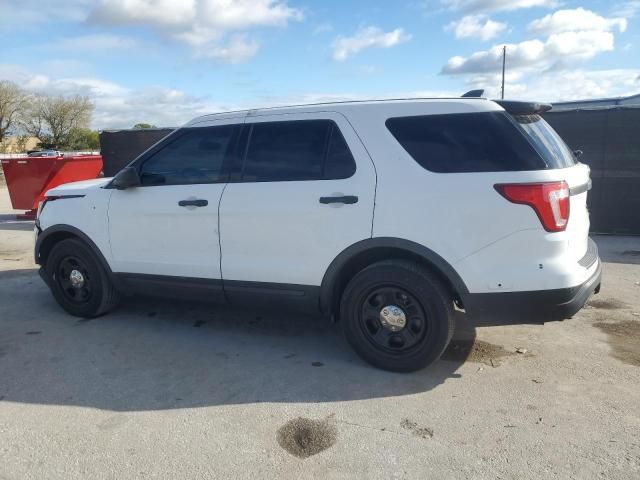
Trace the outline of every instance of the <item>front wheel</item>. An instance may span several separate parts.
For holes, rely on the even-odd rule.
[[[442,355],[454,332],[453,298],[437,277],[428,270],[411,262],[400,260],[389,260],[375,263],[356,274],[346,287],[340,305],[341,321],[347,340],[361,358],[376,367],[391,371],[408,372],[419,370],[433,363]]]
[[[61,307],[70,314],[76,316],[84,318],[92,318],[106,313],[117,305],[119,298],[118,293],[109,278],[107,273],[89,247],[83,242],[77,239],[65,239],[56,244],[52,249],[48,257],[45,268],[48,283],[55,298]]]

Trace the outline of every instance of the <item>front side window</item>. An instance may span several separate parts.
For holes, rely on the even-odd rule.
[[[253,124],[243,168],[242,181],[248,182],[317,180],[326,179],[347,178],[355,173],[355,162],[351,153],[339,130],[331,120],[302,120],[298,121],[268,122]]]
[[[235,140],[240,130],[240,126],[230,125],[210,127],[186,128],[178,131],[172,136],[168,143],[152,154],[144,161],[140,173],[142,185],[176,185],[226,182],[226,174],[223,167],[225,162],[235,147]]]
[[[391,133],[412,158],[424,168],[432,172],[445,173],[516,171],[538,170],[548,168],[543,160],[523,134],[503,112],[473,113],[400,117],[388,119],[386,125]]]

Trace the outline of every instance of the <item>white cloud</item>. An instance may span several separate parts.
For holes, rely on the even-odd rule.
[[[114,26],[127,25],[138,25],[150,27],[163,36],[185,43],[192,47],[198,55],[233,62],[243,61],[255,55],[259,47],[257,40],[249,39],[246,34],[251,29],[263,27],[285,27],[290,21],[301,20],[303,15],[301,10],[290,7],[286,0],[104,0],[89,13],[88,22]],[[228,41],[227,35],[235,33]]]
[[[640,11],[640,0],[630,0],[617,4],[614,9],[613,14],[620,17],[628,18],[632,18],[636,16]]]
[[[390,48],[411,39],[411,35],[407,34],[401,27],[389,32],[385,32],[377,27],[371,26],[358,30],[352,37],[338,37],[333,44],[333,58],[337,61],[343,61],[365,49],[374,47],[381,48]]]
[[[86,17],[87,8],[92,2],[92,0],[59,0],[55,1],[29,0],[0,0],[0,28],[14,30],[24,31],[38,28],[43,24],[47,24],[49,29],[53,23],[76,22],[83,21]]]
[[[202,51],[200,54],[203,56],[213,58],[231,63],[239,63],[247,60],[253,57],[257,52],[259,48],[258,42],[254,40],[248,40],[245,35],[237,35],[232,37],[230,41],[225,45],[217,45]]]
[[[444,6],[452,10],[457,10],[476,13],[485,12],[510,11],[535,7],[543,7],[552,8],[558,5],[558,0],[441,0]]]
[[[332,24],[326,22],[318,25],[313,31],[313,35],[318,35],[332,32],[334,29],[332,25]]]
[[[120,36],[112,34],[92,34],[79,36],[63,38],[50,46],[55,49],[66,50],[71,52],[104,50],[115,49],[128,49],[137,45],[137,42],[132,38]]]
[[[482,15],[468,15],[457,21],[452,22],[444,28],[448,31],[452,31],[457,39],[476,38],[486,41],[496,36],[507,28],[507,24],[494,21]]]
[[[571,9],[559,10],[542,18],[532,21],[527,28],[530,32],[538,34],[548,34],[561,32],[593,30],[608,31],[618,28],[620,32],[625,32],[627,27],[627,20],[624,18],[605,18],[589,10],[580,7],[575,9]]]
[[[563,32],[550,35],[545,42],[536,39],[507,45],[507,66],[510,71],[548,69],[552,67],[557,68],[580,61],[589,59],[602,52],[612,51],[614,47],[614,37],[611,32],[599,31],[580,31],[578,32]],[[442,73],[451,75],[464,74],[472,74],[496,72],[500,69],[502,58],[502,45],[497,45],[488,50],[477,52],[466,58],[460,56],[452,57],[442,69]]]
[[[507,98],[553,102],[595,98],[627,96],[636,94],[640,88],[640,69],[588,70],[579,69],[575,70],[556,72],[550,72],[544,75],[537,75],[529,77],[521,75],[507,76],[505,90]],[[484,88],[488,98],[498,98],[500,94],[500,74],[475,76],[467,82],[468,88]]]

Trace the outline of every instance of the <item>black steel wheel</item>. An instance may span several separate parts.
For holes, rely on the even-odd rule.
[[[98,316],[107,312],[115,307],[119,300],[119,295],[111,281],[107,272],[89,246],[78,239],[70,238],[61,241],[54,245],[49,254],[44,268],[45,278],[55,298],[61,307],[72,315],[85,318],[90,318]]]
[[[83,304],[90,301],[92,293],[91,276],[86,267],[78,257],[74,256],[66,256],[59,263],[55,274],[54,279],[61,291],[68,301],[79,304]]]
[[[364,335],[376,347],[390,354],[401,354],[419,346],[424,340],[428,333],[428,324],[425,312],[422,306],[415,296],[405,289],[395,286],[382,286],[373,289],[366,297],[362,303],[361,314],[359,318]]]
[[[444,351],[454,331],[453,300],[451,294],[435,275],[425,268],[405,260],[389,260],[375,263],[356,274],[347,286],[341,298],[340,318],[347,340],[363,359],[375,366],[392,371],[407,372],[418,370],[436,361]]]

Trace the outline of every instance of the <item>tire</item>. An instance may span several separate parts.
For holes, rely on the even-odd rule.
[[[90,248],[83,241],[76,239],[65,239],[54,245],[48,257],[45,268],[48,284],[57,302],[65,311],[74,316],[85,318],[93,318],[106,313],[116,307],[120,298],[106,271]]]
[[[437,277],[427,269],[408,261],[400,260],[387,260],[372,264],[355,275],[345,289],[340,302],[340,319],[347,341],[362,359],[374,366],[386,370],[398,372],[412,372],[423,368],[438,360],[446,348],[453,334],[455,326],[452,295]]]

